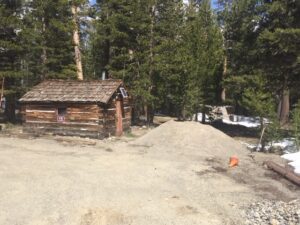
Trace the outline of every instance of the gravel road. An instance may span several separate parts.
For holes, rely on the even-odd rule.
[[[155,225],[189,225],[198,224],[208,225],[245,224],[244,209],[252,203],[268,200],[277,201],[291,201],[300,196],[300,191],[293,185],[278,177],[271,171],[266,170],[259,161],[255,161],[248,153],[244,146],[217,130],[211,127],[192,122],[178,122],[170,121],[153,130],[139,138],[127,138],[116,141],[96,141],[93,147],[77,141],[61,142],[45,138],[25,139],[0,136],[0,225],[7,225]],[[227,169],[228,160],[231,155],[237,155],[240,160],[240,164],[237,168]]]

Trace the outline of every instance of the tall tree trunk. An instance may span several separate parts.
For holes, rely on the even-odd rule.
[[[79,28],[79,26],[77,22],[78,10],[79,12],[79,7],[74,4],[72,6],[73,21],[74,25],[73,36],[74,47],[75,53],[75,59],[76,63],[77,75],[78,80],[83,80],[83,73],[81,56],[80,45]]]
[[[280,103],[281,105],[279,112],[280,112],[279,116],[280,124],[283,125],[287,124],[289,119],[290,103],[290,98],[289,100],[290,92],[288,86],[288,80],[286,76],[285,78],[282,90],[281,99]]]
[[[42,60],[42,69],[40,79],[43,80],[46,78],[47,74],[47,70],[46,66],[47,60],[47,56],[46,43],[44,43],[44,45],[42,49],[41,62]],[[46,22],[44,16],[42,19],[42,31],[44,35],[46,31]]]
[[[4,87],[5,79],[3,76],[1,83],[0,82],[1,86],[0,101],[0,108],[2,105],[1,106],[2,102],[2,101],[4,94]]]
[[[16,99],[14,94],[13,94],[6,96],[6,97],[5,114],[7,119],[8,119],[9,122],[15,122],[15,109]]]
[[[150,16],[151,20],[150,29],[150,34],[149,53],[149,77],[151,85],[150,86],[148,89],[149,94],[151,95],[152,91],[153,74],[154,52],[154,30],[155,18],[156,2],[155,0],[152,6],[151,5]],[[153,121],[153,111],[151,103],[148,102],[146,107],[147,109],[146,111],[147,123],[149,126]]]
[[[223,72],[222,77],[222,81],[224,81],[226,77],[227,73],[227,56],[225,55],[224,59]],[[222,87],[221,98],[221,99],[223,103],[226,99],[226,88],[225,90],[224,86]]]
[[[201,112],[202,110],[202,116],[201,120],[203,121],[201,121],[203,125],[204,124],[206,123],[205,117],[206,113],[205,115],[206,111],[205,113],[205,107],[203,104],[202,108]]]

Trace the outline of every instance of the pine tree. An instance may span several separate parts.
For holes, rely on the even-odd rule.
[[[14,120],[15,100],[18,96],[19,83],[19,79],[22,75],[21,70],[21,58],[23,49],[19,42],[20,38],[19,31],[20,33],[21,27],[20,15],[21,7],[21,1],[11,1],[1,0],[0,3],[0,68],[0,77],[1,81],[4,79],[5,84],[4,89],[5,90],[4,95],[7,102],[5,111],[6,115],[10,121]]]
[[[191,8],[189,14],[189,21],[187,21],[187,29],[185,32],[185,36],[186,48],[189,54],[187,58],[186,69],[188,72],[187,97],[187,107],[190,113],[197,113],[201,111],[203,116],[201,121],[205,123],[205,105],[216,101],[216,78],[223,60],[222,38],[220,30],[218,26],[210,5],[210,1],[201,1],[198,6]]]
[[[184,70],[185,52],[183,47],[185,43],[183,39],[184,25],[184,9],[181,1],[167,0],[169,1],[162,1],[158,3],[158,14],[156,30],[157,35],[157,45],[155,49],[155,58],[154,58],[157,75],[154,80],[155,86],[155,96],[157,96],[157,100],[155,101],[156,109],[163,109],[164,113],[175,115],[180,118],[185,116],[184,115],[186,80],[187,75]]]
[[[31,74],[37,82],[44,79],[51,78],[64,78],[71,79],[76,77],[76,70],[74,58],[74,53],[72,39],[74,25],[72,19],[71,7],[68,0],[58,0],[52,1],[48,0],[44,1],[40,0],[28,1],[26,7],[27,11],[24,16],[23,23],[24,25],[21,33],[22,37],[22,45],[26,47],[26,57],[24,58],[29,69],[29,74]]]
[[[265,11],[266,18],[262,22],[263,31],[259,37],[259,46],[260,52],[263,57],[261,57],[264,71],[269,78],[269,82],[273,83],[273,88],[278,91],[279,99],[278,115],[280,119],[281,124],[284,124],[288,122],[290,107],[290,90],[293,88],[298,88],[299,81],[300,61],[299,62],[300,50],[300,2],[291,0],[277,0],[265,3],[266,10]]]
[[[98,63],[94,63],[98,71],[107,71],[111,77],[124,79],[125,83],[130,89],[134,102],[134,111],[138,118],[140,113],[144,113],[149,124],[151,122],[154,109],[154,101],[159,100],[155,96],[159,91],[155,83],[157,81],[158,69],[156,65],[156,56],[157,46],[160,41],[158,24],[161,20],[160,16],[167,3],[162,1],[150,1],[146,0],[136,1],[122,1],[109,0],[105,1],[101,1],[99,5],[100,11],[95,34],[91,36],[93,49],[99,48],[102,51],[94,52],[94,57]]]
[[[263,150],[267,142],[278,140],[281,136],[280,128],[277,118],[276,120],[275,100],[272,95],[272,92],[270,92],[270,86],[268,81],[262,72],[255,75],[243,77],[247,85],[244,90],[242,98],[242,105],[254,116],[259,116],[261,125],[260,127],[261,135],[261,150]]]
[[[259,24],[261,19],[261,10],[257,0],[222,0],[224,1],[219,1],[221,6],[219,13],[219,22],[222,27],[223,31],[225,52],[227,68],[226,69],[226,79],[224,80],[224,84],[227,90],[227,101],[235,106],[237,113],[244,113],[244,108],[242,105],[242,99],[244,91],[248,85],[245,79],[249,76],[255,76],[259,73],[258,60],[257,37],[259,36],[260,30]]]
[[[135,113],[141,109],[138,108],[143,107],[147,93],[145,84],[139,83],[141,80],[145,78],[145,74],[141,70],[142,65],[144,65],[144,57],[143,52],[145,48],[145,42],[140,40],[145,35],[147,26],[145,26],[146,11],[146,6],[144,1],[128,1],[124,0],[120,1],[114,0],[104,0],[102,1],[98,1],[98,11],[97,16],[98,18],[95,22],[95,32],[91,34],[91,53],[96,77],[101,77],[102,73],[106,73],[109,77],[123,79],[128,88],[129,88],[135,103],[134,109]]]

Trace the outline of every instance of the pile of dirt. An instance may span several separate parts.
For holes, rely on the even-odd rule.
[[[194,122],[185,122],[169,121],[154,129],[145,135],[134,141],[134,145],[146,146],[154,148],[159,148],[164,147],[179,153],[186,152],[197,149],[202,156],[210,157],[211,156],[218,156],[227,160],[229,156],[236,155],[240,157],[244,157],[247,153],[244,146],[242,146],[239,142],[228,136],[222,132],[213,127],[209,125],[204,125],[200,123]]]

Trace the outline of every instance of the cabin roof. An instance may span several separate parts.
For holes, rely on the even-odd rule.
[[[110,80],[83,81],[65,80],[50,80],[44,81],[34,87],[22,97],[19,101],[24,103],[27,102],[72,102],[83,103],[87,102],[108,103],[108,102],[112,96],[122,84],[121,80]]]

